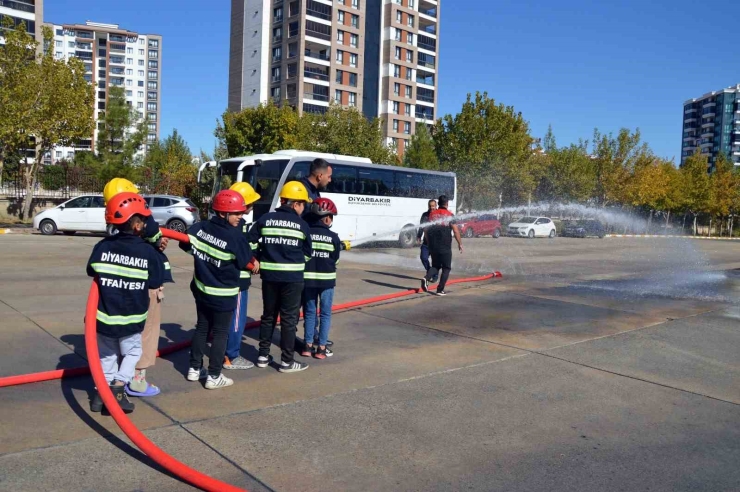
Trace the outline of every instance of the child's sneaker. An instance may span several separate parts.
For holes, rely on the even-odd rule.
[[[259,356],[256,364],[258,368],[264,368],[271,364],[272,360],[272,356],[266,355],[268,356]]]
[[[98,413],[102,411],[104,405],[101,397],[99,393],[96,388],[95,394],[93,398],[90,403],[90,408],[91,412],[95,412]]]
[[[424,292],[428,292],[428,287],[429,283],[427,279],[426,278],[422,278],[421,281],[421,290]]]
[[[295,361],[291,363],[282,362],[278,372],[285,373],[299,372],[308,368],[308,364],[303,363]]]
[[[444,291],[438,291],[434,293],[436,294],[434,295],[441,296],[445,296],[448,294]]]
[[[224,376],[222,373],[218,377],[208,376],[205,384],[205,388],[210,390],[224,388],[233,385],[233,380]]]
[[[224,364],[223,365],[223,369],[230,370],[245,370],[254,367],[254,364],[243,357],[239,356],[232,360],[225,356]]]
[[[332,350],[328,347],[324,349],[318,348],[313,356],[317,359],[324,359],[328,357],[330,357],[334,355]]]
[[[207,371],[205,368],[197,369],[193,368],[189,368],[187,376],[187,380],[193,382],[199,381],[207,378]]]
[[[313,355],[316,351],[316,347],[315,346],[311,346],[304,344],[303,348],[300,353],[301,356],[305,357],[309,357]]]

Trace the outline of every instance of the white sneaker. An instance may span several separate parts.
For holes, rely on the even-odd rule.
[[[205,388],[210,390],[224,388],[233,385],[234,381],[232,379],[228,378],[222,374],[215,378],[209,375],[205,384]]]
[[[205,368],[197,369],[193,368],[189,368],[187,376],[187,380],[193,382],[199,381],[207,378],[207,371]]]

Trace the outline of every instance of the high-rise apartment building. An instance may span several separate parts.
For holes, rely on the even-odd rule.
[[[74,147],[57,148],[45,157],[45,162],[50,163],[73,158],[76,150],[94,151],[101,123],[98,122],[105,113],[111,87],[121,87],[124,91],[127,103],[139,113],[139,123],[146,117],[148,126],[147,141],[140,151],[145,152],[146,144],[159,139],[161,105],[162,36],[141,34],[123,29],[114,24],[103,24],[88,21],[84,24],[49,25],[54,31],[54,56],[59,59],[80,58],[86,67],[85,78],[95,86],[94,116],[96,121],[94,133],[89,139],[82,140]]]
[[[264,103],[271,99],[277,103],[291,105],[301,112],[324,113],[332,101],[343,106],[356,107],[369,118],[382,117],[384,135],[390,143],[396,143],[401,154],[418,124],[431,124],[436,116],[438,53],[439,0],[232,0],[228,108],[234,111]]]
[[[5,17],[9,17],[16,26],[25,22],[26,31],[34,34],[37,40],[41,42],[41,29],[43,21],[43,0],[0,0],[0,21]],[[4,44],[4,40],[1,33],[2,26],[0,26],[0,44]]]
[[[686,158],[698,151],[708,156],[711,171],[713,169],[717,155],[723,152],[736,166],[740,165],[740,84],[725,89],[708,93],[698,98],[688,100],[684,104],[683,138],[682,142],[681,165]]]

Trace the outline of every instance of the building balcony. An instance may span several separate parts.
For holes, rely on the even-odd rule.
[[[309,92],[305,92],[304,95],[304,99],[309,100],[315,101],[328,104],[329,100],[329,95],[327,94],[315,93]]]
[[[306,67],[304,71],[304,78],[307,79],[319,80],[320,81],[329,82],[329,70],[321,70],[309,67]]]
[[[430,51],[436,52],[436,39],[419,34],[417,38],[417,46],[422,49]]]
[[[332,7],[326,5],[312,0],[308,0],[306,7],[306,15],[309,16],[328,21],[332,21]]]
[[[685,115],[686,115],[697,112],[697,108],[692,108],[685,110]]]
[[[112,42],[126,42],[126,37],[121,35],[112,34],[110,35],[109,36],[109,40]]]
[[[712,121],[708,121],[710,122],[703,122],[701,126],[703,128],[711,126],[713,127],[714,126],[714,122]]]
[[[421,111],[417,109],[415,112],[415,117],[418,119],[430,120],[434,120],[434,116],[433,112],[429,111]]]
[[[318,51],[307,48],[304,51],[304,56],[307,58],[311,58],[319,60],[324,61],[330,62],[331,58],[331,51],[328,49]]]
[[[435,84],[434,76],[425,76],[425,77],[417,75],[416,80],[417,84],[422,84],[430,86],[434,86]]]
[[[303,112],[305,113],[316,114],[322,114],[326,113],[327,109],[327,106],[323,106],[312,104],[304,103],[303,106]]]
[[[714,133],[714,131],[712,130],[708,130],[706,131],[702,131],[701,136],[701,138],[708,138],[713,137]]]
[[[684,120],[684,123],[691,123],[697,121],[697,118],[693,117],[692,117]]]
[[[88,31],[77,31],[75,32],[75,36],[76,38],[85,39],[93,39],[94,37],[93,33]]]
[[[715,117],[716,114],[712,111],[712,112],[703,113],[702,116],[704,118],[711,118]]]
[[[31,13],[35,13],[35,6],[30,4],[11,0],[0,0],[0,7],[5,7],[14,10]]]
[[[712,101],[710,101],[703,104],[703,108],[712,107],[716,106],[716,102]]]

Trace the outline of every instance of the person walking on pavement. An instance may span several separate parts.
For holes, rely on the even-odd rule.
[[[427,235],[423,224],[429,223],[429,214],[433,211],[437,209],[437,201],[433,199],[428,201],[428,210],[422,214],[420,221],[420,226],[417,232],[417,240],[420,245],[420,259],[426,273],[431,267],[429,260],[430,254],[428,246]],[[436,282],[436,276],[431,282]]]
[[[304,287],[304,273],[306,264],[311,258],[313,252],[309,225],[301,218],[307,204],[312,203],[305,185],[298,181],[290,181],[285,184],[280,192],[281,205],[273,212],[263,215],[252,227],[249,232],[249,242],[259,263],[262,281],[263,307],[259,336],[259,355],[256,366],[263,369],[271,363],[270,348],[279,313],[281,326],[281,360],[279,371],[283,373],[299,372],[307,369],[309,365],[294,360],[296,336],[296,329],[299,317]]]
[[[259,262],[255,259],[247,268],[240,270],[239,289],[236,306],[234,310],[232,319],[230,324],[223,368],[227,370],[245,370],[254,367],[253,363],[249,361],[240,354],[242,339],[246,324],[247,318],[248,290],[251,285],[252,272],[259,272]],[[254,203],[261,198],[249,183],[238,182],[231,186],[229,190],[238,192],[244,199],[246,207],[244,214],[248,214],[252,211]],[[237,227],[247,240],[250,225],[242,217]]]
[[[438,209],[430,212],[429,219],[433,224],[427,228],[427,233],[432,261],[432,265],[425,276],[421,281],[421,289],[427,293],[430,280],[436,276],[440,270],[442,271],[440,280],[436,290],[436,295],[441,296],[446,295],[445,286],[451,270],[452,256],[452,237],[453,233],[461,254],[463,250],[460,232],[453,219],[454,215],[447,209],[449,201],[446,195],[441,195],[438,201]]]

